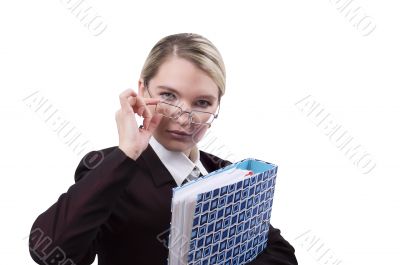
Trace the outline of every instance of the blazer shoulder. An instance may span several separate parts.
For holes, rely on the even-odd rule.
[[[206,168],[209,171],[213,171],[226,166],[232,164],[232,162],[228,160],[223,159],[213,154],[200,150],[200,159],[202,163]]]
[[[84,173],[89,170],[93,169],[102,162],[104,158],[118,148],[118,146],[113,146],[111,147],[107,147],[102,149],[89,151],[83,156],[78,165],[75,171],[75,182],[79,181],[85,174]]]

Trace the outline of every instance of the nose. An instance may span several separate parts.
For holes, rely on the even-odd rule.
[[[190,114],[187,112],[182,112],[181,114],[176,121],[177,122],[183,127],[190,125]]]

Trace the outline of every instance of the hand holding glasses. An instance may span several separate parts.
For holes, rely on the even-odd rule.
[[[153,115],[147,105],[156,105],[159,101],[159,99],[151,98],[144,98],[140,96],[134,91],[131,89],[127,89],[119,95],[121,108],[115,112],[115,116],[119,137],[119,147],[126,155],[134,160],[136,160],[147,147],[151,136],[157,127],[162,117],[161,115]],[[146,129],[139,129],[135,117],[135,113],[143,118],[143,123]]]

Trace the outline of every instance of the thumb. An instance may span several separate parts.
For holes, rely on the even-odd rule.
[[[149,130],[152,135],[154,131],[158,126],[163,116],[161,114],[155,113],[152,117],[148,128],[148,132]]]

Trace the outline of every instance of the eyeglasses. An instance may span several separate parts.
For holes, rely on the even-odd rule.
[[[212,113],[198,110],[185,111],[180,107],[176,105],[169,103],[165,101],[159,101],[156,106],[155,111],[160,114],[168,118],[174,119],[178,119],[182,114],[187,113],[189,116],[189,121],[191,124],[211,126],[211,123],[218,117],[219,111],[219,106],[217,114]],[[146,87],[151,98],[152,96],[150,92],[147,84]]]

